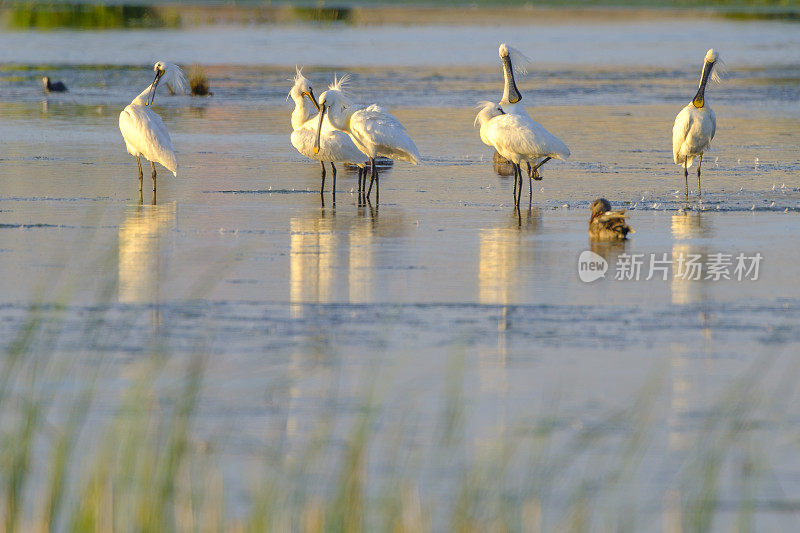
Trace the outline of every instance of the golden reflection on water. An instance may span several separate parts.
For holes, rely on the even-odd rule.
[[[349,233],[349,245],[348,256],[349,260],[348,273],[348,287],[349,291],[348,298],[351,303],[366,303],[373,299],[373,288],[375,280],[375,263],[374,248],[375,234],[372,217],[357,218]]]
[[[707,374],[706,365],[708,361],[702,354],[708,351],[711,342],[710,313],[701,308],[697,319],[702,327],[704,344],[676,342],[670,344],[670,373],[671,379],[670,412],[668,420],[669,434],[668,444],[671,451],[683,451],[694,445],[695,430],[691,427],[692,413],[701,409],[711,400],[705,397],[707,389],[704,379]],[[713,237],[713,232],[708,220],[704,220],[702,212],[688,212],[673,215],[671,220],[673,273],[670,286],[672,304],[685,305],[702,303],[708,300],[708,282],[702,279],[706,274],[703,269],[699,280],[684,279],[681,275],[675,276],[679,269],[678,258],[682,255],[685,259],[692,255],[700,256],[702,262],[706,260],[708,251],[705,245],[693,243],[693,239]]]
[[[172,234],[177,227],[177,204],[173,202],[168,204],[147,206],[140,205],[128,208],[125,219],[119,228],[118,245],[118,300],[123,303],[154,303],[159,301],[160,293],[160,282],[166,271],[165,259],[167,254],[162,253],[172,246]]]
[[[498,437],[504,433],[506,428],[505,398],[509,389],[506,361],[508,351],[507,340],[509,305],[519,303],[523,300],[520,286],[524,279],[524,271],[534,269],[533,240],[526,238],[525,231],[538,229],[540,217],[539,210],[526,210],[521,213],[515,210],[506,227],[483,229],[479,233],[478,300],[481,304],[500,305],[496,348],[481,348],[478,353],[478,372],[480,394],[487,397],[483,403],[493,406],[494,412],[488,413],[485,418],[494,422],[475,438],[475,445],[479,451],[490,452]]]
[[[520,241],[522,237],[519,230],[511,228],[494,228],[481,230],[479,236],[479,302],[483,304],[503,304],[517,303],[515,290],[519,283],[519,272],[521,261],[520,255],[521,251]]]
[[[377,255],[380,239],[403,237],[410,224],[401,213],[379,215],[376,208],[363,207],[357,214],[348,213],[336,215],[335,209],[323,209],[311,215],[291,218],[290,223],[290,250],[289,297],[292,317],[302,317],[304,304],[333,303],[337,302],[368,303],[376,301],[376,289],[379,285]]]
[[[520,303],[523,299],[518,297],[523,269],[534,269],[533,241],[525,238],[525,230],[535,230],[538,226],[540,214],[539,210],[528,210],[520,214],[516,210],[507,227],[483,229],[479,233],[478,298],[480,304],[496,304],[503,305]]]
[[[673,215],[671,221],[671,231],[673,239],[672,253],[673,269],[670,288],[672,304],[685,305],[707,300],[705,281],[701,279],[697,280],[685,279],[681,276],[674,275],[678,272],[678,258],[682,256],[687,259],[692,255],[701,255],[704,262],[707,250],[704,246],[685,242],[693,239],[711,236],[711,229],[704,221],[701,212],[687,212]]]
[[[311,218],[291,218],[290,223],[290,266],[289,299],[292,304],[315,303],[326,303],[333,300],[335,287],[335,277],[339,267],[337,253],[339,246],[339,236],[333,229],[333,216],[327,216],[323,215]],[[302,316],[302,306],[292,305],[291,312],[294,317]]]

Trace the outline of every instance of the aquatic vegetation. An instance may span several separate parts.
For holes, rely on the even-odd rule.
[[[353,12],[352,8],[343,6],[328,6],[320,5],[315,7],[291,6],[291,16],[297,20],[315,22],[350,22],[352,18]]]
[[[190,94],[193,96],[207,96],[212,94],[209,89],[209,83],[206,75],[200,64],[194,64],[190,70],[188,78],[190,90]]]
[[[105,29],[151,27],[177,27],[179,20],[174,11],[162,10],[153,6],[141,5],[107,5],[87,3],[49,3],[30,2],[26,3],[13,3],[4,8],[0,13],[5,12],[6,26],[13,29],[36,29],[43,30],[63,28],[94,29]]]

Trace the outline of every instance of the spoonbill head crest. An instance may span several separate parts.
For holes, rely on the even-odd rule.
[[[154,66],[154,72],[159,73],[160,71],[160,77],[163,82],[172,86],[175,91],[179,93],[184,93],[188,87],[187,77],[181,68],[176,64],[164,61],[157,61]]]
[[[517,49],[509,46],[505,43],[501,43],[499,49],[499,55],[502,61],[507,58],[512,65],[514,70],[517,74],[524,75],[528,73],[528,69],[532,64],[532,60]]]
[[[293,86],[287,97],[292,97],[296,100],[302,100],[303,97],[308,97],[318,111],[320,107],[314,95],[311,83],[302,73],[302,67],[296,67],[296,74],[293,81],[294,81]]]
[[[722,79],[727,71],[725,63],[721,58],[716,50],[712,48],[713,49],[709,49],[705,57],[704,62],[714,66],[710,76],[711,81],[717,83],[721,83]]]
[[[333,122],[341,113],[344,109],[350,106],[350,100],[341,90],[331,88],[320,95],[319,102],[320,108],[324,107],[331,117]],[[341,129],[338,125],[337,128]]]
[[[335,74],[334,76],[334,80],[329,86],[329,90],[337,91],[345,95],[346,95],[347,91],[347,86],[349,85],[351,78],[349,74],[346,73],[338,78]]]
[[[188,86],[187,78],[182,70],[175,64],[164,61],[159,61],[154,64],[153,69],[155,73],[155,77],[152,86],[148,100],[145,105],[152,105],[156,93],[157,87],[162,80],[170,89],[179,93],[185,93]]]

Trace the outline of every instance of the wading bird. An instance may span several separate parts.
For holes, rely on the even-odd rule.
[[[365,156],[356,146],[348,133],[334,128],[330,123],[330,118],[323,122],[321,134],[317,142],[317,129],[319,117],[315,116],[315,111],[320,109],[313,92],[310,81],[302,75],[301,69],[297,68],[294,83],[289,95],[293,99],[295,106],[291,116],[293,131],[291,135],[291,142],[298,152],[311,159],[318,160],[321,166],[321,184],[320,193],[323,193],[326,174],[325,162],[330,163],[333,176],[332,191],[335,198],[336,177],[337,171],[334,163],[338,162],[356,165],[359,169],[359,185],[365,171],[364,166]],[[347,81],[347,76],[340,78],[334,78],[334,82],[330,86],[331,90],[342,91]],[[307,96],[314,109],[304,100]],[[318,141],[318,149],[314,149]]]
[[[611,205],[604,197],[596,200],[590,205],[591,213],[588,230],[591,240],[596,241],[617,241],[626,240],[628,233],[635,233],[633,229],[626,224],[626,219],[625,210],[611,210]]]
[[[538,169],[551,159],[567,159],[571,154],[566,144],[532,119],[521,103],[522,96],[516,85],[514,76],[515,68],[520,72],[526,72],[524,65],[530,61],[518,51],[502,43],[499,48],[504,77],[504,90],[499,106],[503,114],[515,117],[515,120],[503,119],[506,124],[504,134],[507,138],[507,150],[512,148],[519,157],[515,158],[509,157],[499,150],[497,152],[517,166],[524,161],[528,168],[530,195],[532,200],[532,179],[541,180]],[[515,180],[514,192],[515,196],[515,204],[519,205],[522,183],[521,169]]]
[[[698,159],[697,175],[698,183],[698,196],[701,196],[700,182],[701,168],[703,153],[708,149],[715,134],[716,126],[716,117],[714,112],[706,103],[704,97],[706,86],[710,76],[714,81],[719,81],[718,73],[712,71],[719,58],[717,52],[712,48],[707,53],[705,57],[698,91],[690,103],[682,109],[675,119],[673,130],[673,153],[674,163],[684,167],[685,187],[685,193],[688,198],[688,168],[692,166],[694,159]]]
[[[126,144],[127,152],[136,157],[139,173],[139,191],[142,191],[143,174],[140,159],[140,155],[150,161],[152,170],[153,192],[156,192],[156,170],[155,163],[159,163],[177,176],[178,164],[169,134],[160,116],[154,112],[151,108],[160,81],[168,82],[182,91],[186,88],[186,79],[184,73],[177,65],[159,60],[154,66],[155,77],[153,82],[145,89],[119,114],[119,127]]]
[[[65,84],[60,81],[52,82],[48,76],[44,76],[42,79],[43,87],[45,93],[58,92],[65,92],[68,90]]]
[[[319,152],[323,120],[327,113],[332,126],[349,134],[359,149],[369,158],[371,173],[370,185],[366,193],[366,199],[370,195],[373,183],[376,187],[376,202],[379,202],[379,178],[375,160],[378,156],[419,164],[420,156],[416,146],[399,120],[379,105],[373,104],[365,107],[351,105],[350,101],[340,90],[332,88],[321,95],[319,101],[320,109],[315,150]],[[358,189],[363,193],[366,183],[365,178]]]
[[[475,125],[480,124],[480,135],[483,142],[495,148],[500,155],[511,162],[514,167],[515,184],[514,197],[515,205],[519,206],[522,188],[522,176],[521,163],[533,161],[544,158],[533,167],[534,172],[545,162],[554,157],[561,159],[569,157],[569,151],[565,144],[536,122],[517,114],[508,114],[501,105],[491,102],[480,102],[481,110],[476,117]]]

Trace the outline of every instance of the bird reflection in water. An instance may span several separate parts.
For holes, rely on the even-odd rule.
[[[627,240],[625,241],[609,242],[595,241],[590,239],[589,243],[591,251],[599,255],[605,259],[609,265],[616,265],[618,256],[622,254],[626,253]]]
[[[672,254],[673,270],[671,284],[671,299],[673,304],[684,305],[708,300],[707,285],[703,279],[704,272],[700,275],[700,279],[691,279],[680,272],[679,257],[687,261],[692,257],[699,257],[699,262],[704,262],[708,252],[705,246],[693,242],[691,240],[710,237],[713,233],[700,212],[684,212],[672,216],[671,223],[671,231],[673,239]]]
[[[479,272],[478,276],[479,302],[483,304],[495,304],[503,306],[510,304],[523,303],[520,296],[521,274],[532,270],[534,261],[533,240],[526,238],[526,232],[538,229],[541,213],[539,209],[525,210],[524,217],[516,209],[507,226],[481,230],[479,234]],[[505,327],[501,324],[501,330]]]
[[[295,217],[290,220],[289,298],[292,316],[302,318],[306,304],[346,302],[355,303],[371,303],[380,297],[375,292],[377,287],[390,291],[389,285],[396,279],[391,276],[378,280],[379,266],[377,260],[381,239],[402,237],[411,225],[401,213],[390,212],[378,216],[378,208],[368,204],[358,209],[357,213],[338,213],[332,209],[321,209],[302,217]],[[386,262],[392,265],[396,263],[387,257]]]
[[[118,241],[118,299],[120,303],[154,304],[153,327],[157,327],[161,321],[157,305],[161,298],[160,285],[167,274],[168,266],[168,252],[174,248],[174,233],[177,228],[177,206],[175,202],[162,205],[144,206],[140,205],[127,208],[125,219],[119,228]]]
[[[532,271],[534,263],[533,240],[527,238],[525,230],[534,230],[538,228],[541,212],[537,209],[528,209],[522,225],[519,210],[515,210],[506,227],[493,228],[481,230],[479,234],[478,297],[480,304],[498,305],[497,347],[483,346],[478,351],[478,365],[480,393],[487,398],[479,403],[494,411],[478,418],[494,421],[494,425],[486,428],[486,437],[476,436],[476,446],[480,449],[489,447],[505,430],[505,399],[508,389],[506,361],[508,351],[507,338],[511,305],[523,303],[522,284],[525,273]]]
[[[349,261],[348,270],[348,299],[350,303],[368,303],[374,299],[375,272],[376,262],[375,256],[376,236],[376,230],[378,223],[378,208],[374,207],[367,201],[358,208],[358,215],[353,221],[349,233],[348,257]]]
[[[303,304],[314,303],[328,303],[335,300],[336,276],[341,270],[344,261],[339,255],[342,236],[334,229],[335,213],[331,210],[321,209],[318,215],[310,217],[293,217],[290,221],[290,271],[289,296],[292,316],[297,318],[303,316]]]

